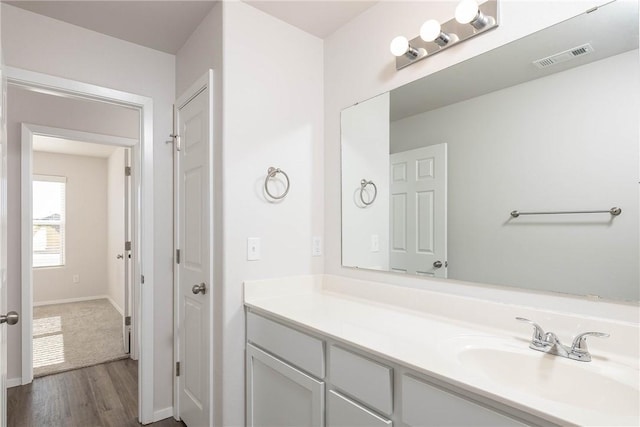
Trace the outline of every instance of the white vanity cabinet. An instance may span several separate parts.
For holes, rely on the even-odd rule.
[[[327,427],[388,427],[392,426],[392,421],[384,418],[376,414],[366,407],[345,396],[334,390],[329,390],[327,394]]]
[[[324,383],[310,376],[277,358],[249,344],[247,348],[247,426],[307,426],[320,427],[324,426],[323,418],[324,406]]]
[[[246,397],[247,401],[246,424],[251,427],[268,426],[287,426],[296,427],[301,426],[324,427],[324,406],[325,386],[322,380],[324,376],[324,343],[320,340],[278,323],[252,313],[247,312]]]
[[[401,379],[402,399],[402,420],[405,425],[412,427],[454,427],[463,426],[486,427],[499,427],[524,426],[527,425],[459,396],[452,394],[414,376],[404,374]]]
[[[489,427],[538,425],[531,416],[484,398],[478,397],[453,387],[434,385],[428,377],[398,364],[338,342],[332,338],[311,332],[303,332],[295,326],[271,319],[247,310],[247,364],[246,368],[247,426],[267,426],[387,427],[472,426]]]

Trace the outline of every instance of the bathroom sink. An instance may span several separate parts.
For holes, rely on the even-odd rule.
[[[581,362],[567,359],[537,351],[528,348],[528,342],[491,337],[461,337],[447,343],[441,350],[448,351],[460,367],[475,377],[515,391],[529,394],[559,404],[567,405],[583,411],[612,414],[627,417],[640,417],[640,396],[638,371],[606,360],[596,360],[592,362]]]

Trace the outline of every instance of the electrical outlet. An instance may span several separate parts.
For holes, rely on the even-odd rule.
[[[312,239],[312,256],[321,256],[322,254],[322,238],[319,236],[314,236]]]
[[[374,235],[371,235],[371,252],[379,252],[379,235]]]
[[[247,260],[250,261],[261,260],[261,250],[260,245],[261,243],[260,238],[247,238]]]
[[[78,284],[79,282],[79,276],[78,274],[74,274],[72,278],[72,280],[74,284]]]

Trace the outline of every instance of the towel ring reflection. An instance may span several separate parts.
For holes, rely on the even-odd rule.
[[[360,198],[361,202],[366,206],[368,206],[372,204],[375,200],[377,196],[377,187],[373,181],[368,181],[364,179],[361,180]],[[363,194],[365,190],[368,185],[372,185],[374,189],[374,192],[373,196],[369,202],[365,201],[363,195]]]
[[[290,187],[290,183],[288,175],[282,170],[278,168],[269,167],[266,178],[265,177],[264,189],[267,195],[273,199],[279,200],[284,198],[288,194]],[[269,191],[268,184],[269,180],[275,177],[277,173],[281,173],[285,177],[286,181],[286,188],[284,192],[280,195],[274,195]]]

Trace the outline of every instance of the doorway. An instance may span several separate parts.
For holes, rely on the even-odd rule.
[[[139,352],[132,346],[132,354],[136,352],[139,358],[138,381],[138,420],[142,423],[153,422],[153,289],[151,285],[153,281],[153,189],[152,99],[142,96],[29,71],[6,67],[5,72],[9,88],[16,87],[37,93],[43,93],[65,98],[121,107],[135,111],[139,120],[138,133],[135,144],[131,146],[132,184],[131,222],[132,226],[131,252],[131,303],[134,308],[132,314],[137,314],[137,319],[132,315],[132,342],[138,342]],[[29,289],[31,264],[21,262],[24,288]],[[22,298],[22,320],[32,318],[27,298]],[[21,382],[25,383],[31,379],[22,366]],[[33,224],[28,221],[22,221],[23,225],[28,224],[31,235]],[[22,253],[22,259],[28,259],[32,255]],[[22,347],[29,344],[30,340],[22,340]],[[7,104],[11,106],[10,96]]]
[[[23,308],[23,350],[22,354],[23,384],[33,378],[129,357],[132,327],[136,306],[131,303],[131,264],[136,262],[131,248],[136,244],[132,237],[129,212],[132,168],[129,162],[131,148],[138,142],[134,139],[89,133],[22,123],[22,192],[23,304],[32,303],[33,319],[25,317],[32,307]],[[137,343],[133,341],[133,358],[137,360]],[[16,90],[8,92],[19,99],[20,95]],[[32,268],[28,277],[29,264]]]

